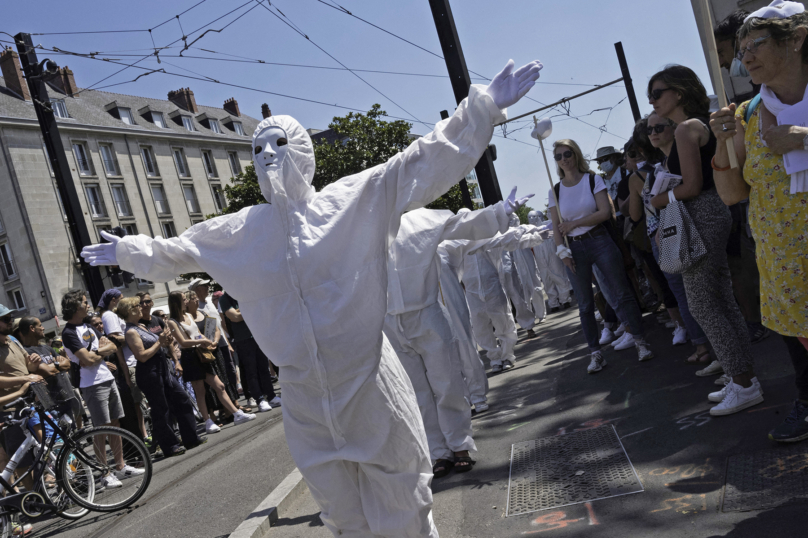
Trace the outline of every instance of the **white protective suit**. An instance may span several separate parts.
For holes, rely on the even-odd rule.
[[[531,249],[521,249],[510,252],[506,251],[502,252],[503,280],[503,286],[516,311],[516,320],[522,328],[532,332],[536,318],[543,320],[546,314],[544,304],[541,281],[538,275],[533,254]],[[510,227],[514,228],[519,226],[519,217],[515,214],[511,214],[509,222]]]
[[[464,289],[460,284],[463,264],[462,257],[450,254],[443,243],[437,248],[441,263],[440,270],[441,299],[444,303],[459,343],[462,372],[467,387],[469,402],[476,406],[486,404],[487,400],[488,382],[484,364],[479,355],[476,341],[473,334],[469,310]]]
[[[565,266],[556,253],[554,241],[551,240],[553,232],[547,231],[544,236],[545,241],[533,250],[539,274],[544,286],[544,290],[547,295],[550,308],[556,308],[571,301],[570,296],[572,288],[567,275]],[[528,222],[535,226],[545,226],[550,230],[552,226],[552,222],[546,219],[540,211],[529,211],[528,216]]]
[[[470,406],[465,397],[466,387],[463,377],[458,338],[453,329],[439,283],[439,267],[438,246],[443,240],[460,239],[477,240],[491,237],[508,228],[508,216],[502,202],[480,211],[455,215],[450,211],[420,209],[403,214],[399,231],[390,251],[391,258],[388,264],[388,312],[385,318],[384,332],[400,359],[413,385],[423,420],[433,465],[438,459],[453,460],[455,452],[477,449],[472,437]]]
[[[344,178],[316,193],[311,185],[315,169],[313,145],[304,128],[290,116],[272,116],[259,123],[253,138],[257,174],[263,195],[270,202],[201,222],[174,239],[128,236],[118,241],[111,257],[103,244],[85,250],[83,256],[94,264],[115,263],[144,279],[163,283],[182,273],[205,271],[239,301],[242,314],[261,349],[280,367],[285,431],[290,450],[322,512],[320,517],[335,536],[438,537],[431,515],[431,467],[426,437],[412,384],[381,329],[387,309],[387,257],[403,213],[432,202],[472,169],[492,137],[494,124],[507,118],[484,87],[474,85],[451,117],[438,123],[432,133],[420,138],[385,163]]]

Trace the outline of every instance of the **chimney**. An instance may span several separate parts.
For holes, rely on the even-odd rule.
[[[23,97],[24,100],[31,101],[30,93],[29,92],[27,82],[24,77],[20,63],[18,53],[9,47],[0,54],[0,67],[7,88],[12,91]]]
[[[199,111],[196,104],[193,92],[188,88],[181,88],[180,90],[168,92],[168,100],[185,110],[194,113],[198,113]]]
[[[73,72],[66,66],[59,70],[55,78],[51,79],[52,84],[62,90],[67,96],[73,96],[79,92],[75,83]]]
[[[262,117],[265,119],[271,116],[271,111],[269,108],[268,104],[264,103],[261,107]]]
[[[240,113],[237,101],[232,97],[224,102],[223,108],[232,115],[238,117],[240,116]]]

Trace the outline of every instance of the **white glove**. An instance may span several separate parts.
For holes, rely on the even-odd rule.
[[[503,110],[516,103],[534,86],[540,75],[539,72],[543,66],[540,61],[536,60],[524,66],[513,72],[514,62],[511,58],[502,71],[496,75],[486,89],[486,93],[491,97],[498,108]]]
[[[557,245],[557,254],[560,259],[569,258],[567,257],[571,258],[572,256],[571,250],[567,247],[565,245],[561,244],[562,245]]]
[[[91,245],[83,248],[81,255],[91,266],[109,265],[118,265],[116,254],[116,247],[120,239],[119,237],[101,230],[100,235],[111,243],[106,243]]]
[[[520,208],[525,205],[530,198],[534,196],[534,194],[530,194],[522,198],[516,199],[516,195],[517,187],[514,187],[508,197],[505,201],[504,206],[506,214],[509,216],[515,212]]]

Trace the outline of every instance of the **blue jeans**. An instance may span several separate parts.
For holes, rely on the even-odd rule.
[[[689,337],[693,345],[707,345],[708,339],[698,323],[693,317],[689,308],[683,278],[681,274],[672,274],[662,271],[665,277],[671,290],[677,301],[680,313]],[[659,250],[655,238],[651,238],[652,249],[655,260],[659,262]]]
[[[575,274],[567,268],[568,277],[573,286],[578,303],[580,317],[585,337],[590,350],[594,352],[600,349],[598,328],[594,313],[594,298],[592,288],[593,265],[598,268],[602,278],[599,282],[604,289],[608,287],[608,292],[604,291],[604,295],[615,299],[614,307],[619,319],[628,324],[629,331],[635,338],[642,339],[644,335],[641,313],[630,287],[626,274],[621,253],[609,235],[605,234],[595,237],[588,237],[580,241],[569,241],[576,270]]]

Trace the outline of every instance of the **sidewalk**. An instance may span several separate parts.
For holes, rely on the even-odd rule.
[[[646,330],[656,358],[640,364],[634,349],[616,352],[609,348],[604,354],[609,365],[597,374],[587,375],[588,354],[575,308],[551,315],[538,327],[539,338],[518,344],[516,369],[490,377],[489,410],[473,419],[478,452],[476,469],[467,474],[453,474],[433,482],[435,521],[442,538],[481,537],[506,537],[547,533],[555,536],[726,537],[804,536],[805,506],[796,501],[774,508],[746,511],[721,511],[725,489],[734,496],[723,503],[723,509],[760,507],[781,497],[808,500],[808,442],[784,448],[767,441],[767,432],[786,417],[794,396],[793,373],[784,344],[775,335],[754,346],[757,373],[765,392],[766,402],[733,416],[712,418],[707,393],[720,389],[713,383],[717,376],[704,378],[693,375],[700,367],[683,363],[692,350],[689,346],[670,347],[670,331],[657,324],[652,315],[645,315]],[[646,491],[505,518],[508,495],[511,448],[514,443],[595,428],[613,424]],[[328,538],[332,535],[319,521],[319,510],[307,490],[281,516],[266,536],[273,538]],[[784,491],[769,489],[774,483],[791,487]],[[741,494],[741,505],[730,502]],[[756,487],[760,496],[749,497]]]

